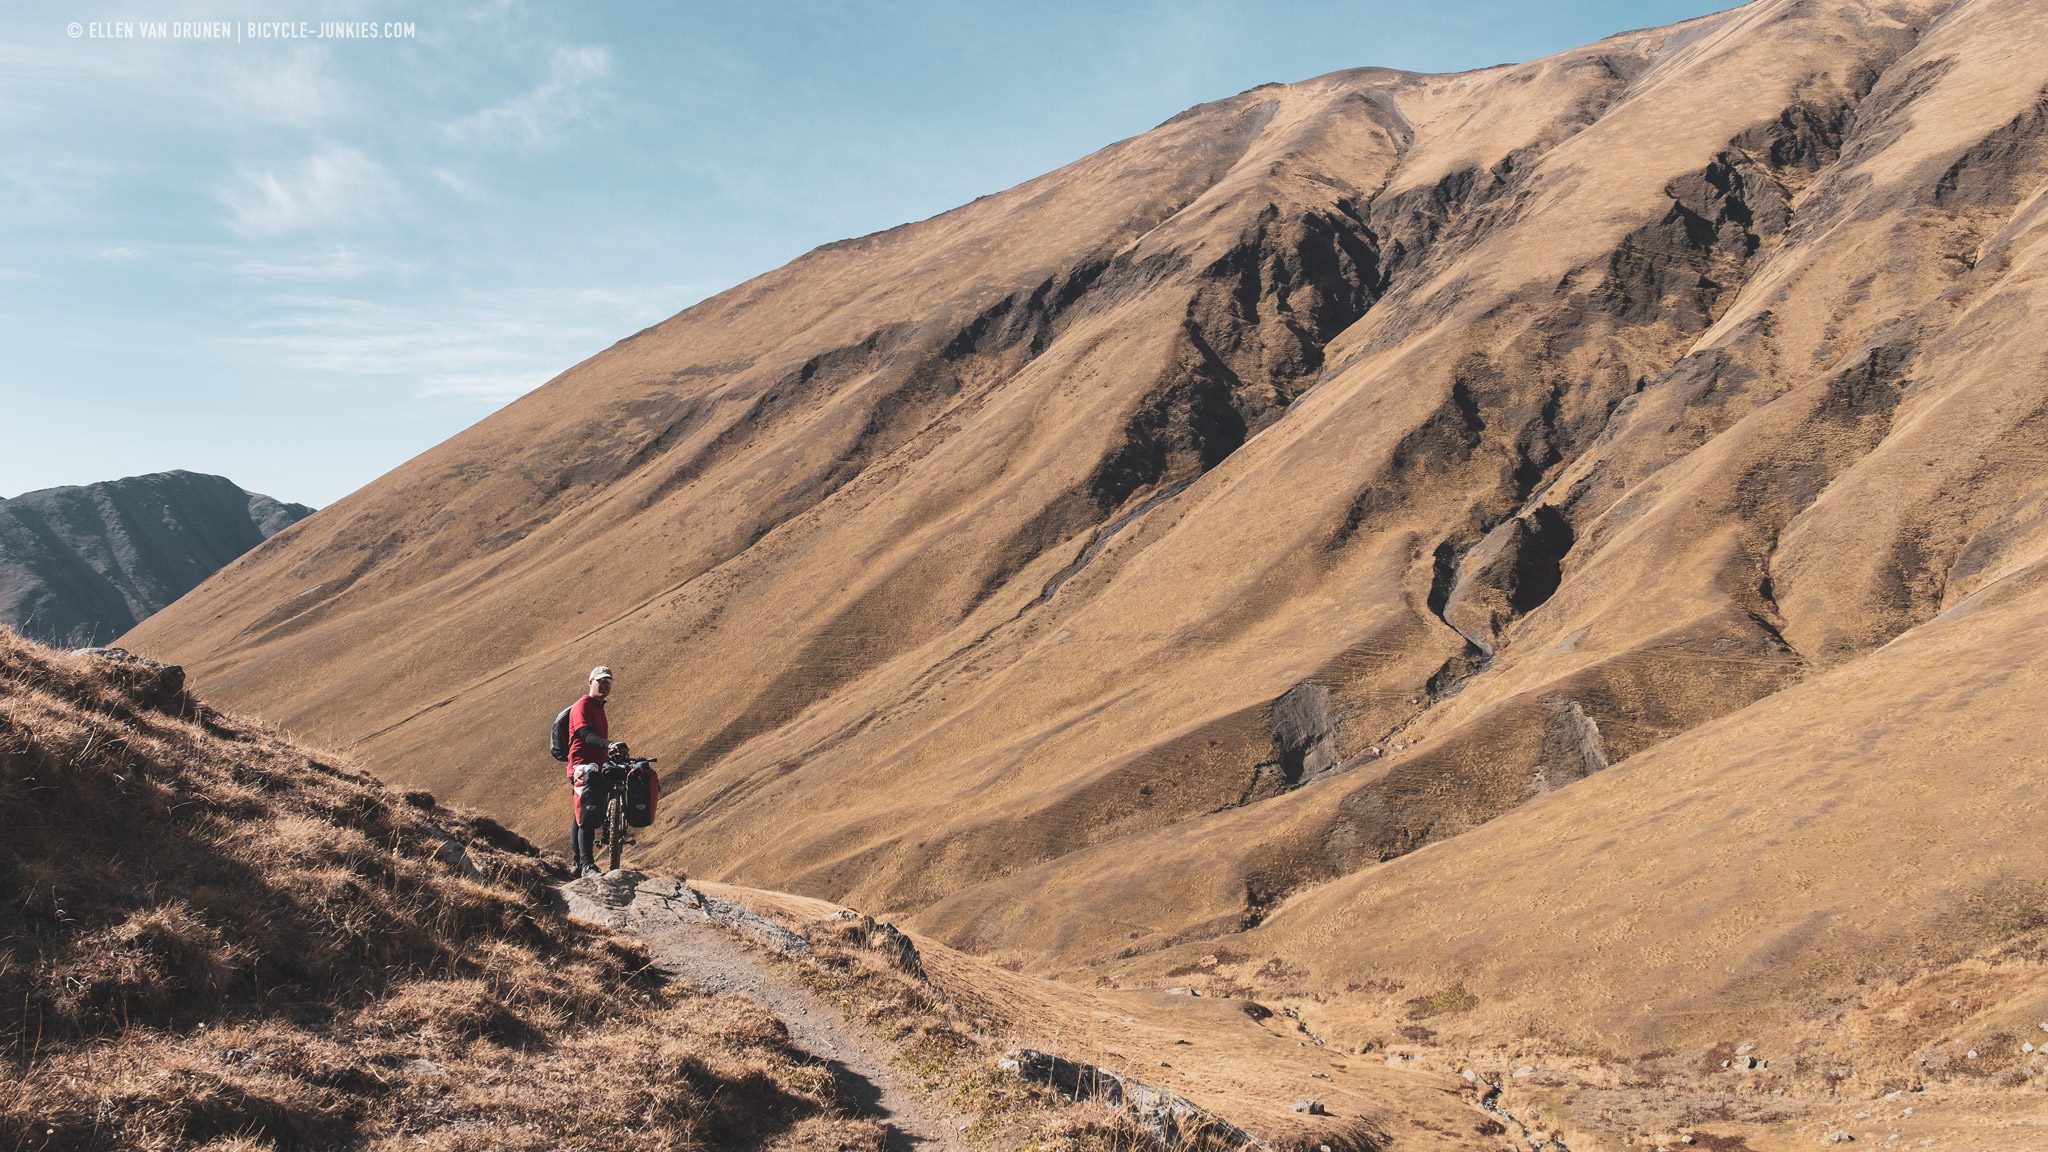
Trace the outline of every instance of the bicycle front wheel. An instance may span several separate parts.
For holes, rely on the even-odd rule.
[[[607,816],[607,826],[610,832],[610,870],[617,871],[620,866],[622,849],[626,834],[625,807],[623,797],[615,794],[608,805]]]

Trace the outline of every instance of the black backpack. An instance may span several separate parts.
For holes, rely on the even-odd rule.
[[[568,758],[570,737],[569,726],[570,718],[574,704],[560,712],[554,720],[551,731],[550,750],[552,757],[559,762],[566,762]]]

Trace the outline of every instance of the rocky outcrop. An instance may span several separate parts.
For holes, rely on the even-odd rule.
[[[1268,719],[1272,740],[1272,758],[1256,764],[1238,804],[1247,804],[1295,788],[1308,780],[1339,768],[1336,710],[1329,687],[1312,679],[1295,685],[1271,704]]]
[[[73,655],[92,659],[105,679],[118,685],[134,700],[155,711],[178,714],[190,707],[191,702],[185,691],[185,676],[182,668],[141,657],[118,647],[97,647],[76,650]]]
[[[312,508],[245,491],[223,477],[174,471],[75,487],[43,489],[0,502],[0,622],[38,641],[62,646],[103,642],[116,638],[257,545],[312,513]]]
[[[851,910],[841,910],[837,918],[843,922],[842,932],[851,943],[866,950],[878,953],[894,968],[921,983],[930,984],[919,953],[910,937],[891,924]]]
[[[1486,656],[1491,657],[1506,624],[1540,606],[1559,586],[1563,561],[1573,542],[1573,529],[1558,509],[1546,504],[1503,523],[1455,561],[1452,579],[1440,616]]]
[[[1268,1145],[1242,1129],[1178,1095],[1102,1068],[1033,1049],[1016,1049],[998,1060],[998,1068],[1045,1087],[1072,1101],[1095,1101],[1126,1112],[1163,1147],[1177,1149],[1265,1149]]]

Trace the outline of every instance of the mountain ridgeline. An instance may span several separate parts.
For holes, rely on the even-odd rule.
[[[111,641],[265,540],[311,514],[312,508],[245,491],[224,477],[177,470],[87,485],[44,489],[0,501],[0,622],[44,643],[78,646]]]
[[[822,248],[623,341],[348,498],[137,628],[123,643],[187,667],[204,690],[552,837],[566,800],[537,735],[593,662],[618,668],[615,732],[677,767],[653,847],[697,873],[843,899],[1032,970],[1141,983],[1195,970],[1324,993],[1458,979],[1480,1007],[1462,1016],[1624,1047],[1782,1012],[1755,981],[1807,986],[1913,962],[1929,939],[1963,956],[1997,932],[1948,905],[2048,883],[2048,860],[1999,855],[1957,873],[1908,867],[2018,824],[2048,796],[2013,756],[2048,736],[2048,712],[2010,704],[2048,680],[2039,624],[2048,614],[2048,381],[2031,321],[2048,302],[2048,23],[2030,0],[1766,0],[1526,63],[1446,76],[1361,68],[1202,105],[1052,173],[928,220]],[[1668,999],[1705,970],[1700,1011],[1673,1024]]]

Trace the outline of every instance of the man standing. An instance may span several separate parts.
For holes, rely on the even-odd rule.
[[[572,706],[568,725],[570,734],[567,775],[572,785],[574,800],[572,829],[573,873],[576,878],[599,874],[594,861],[594,842],[597,823],[603,819],[602,790],[592,786],[602,778],[602,767],[612,747],[609,741],[605,702],[613,686],[613,673],[609,667],[600,665],[590,672],[588,692]],[[592,802],[585,804],[586,794]]]

